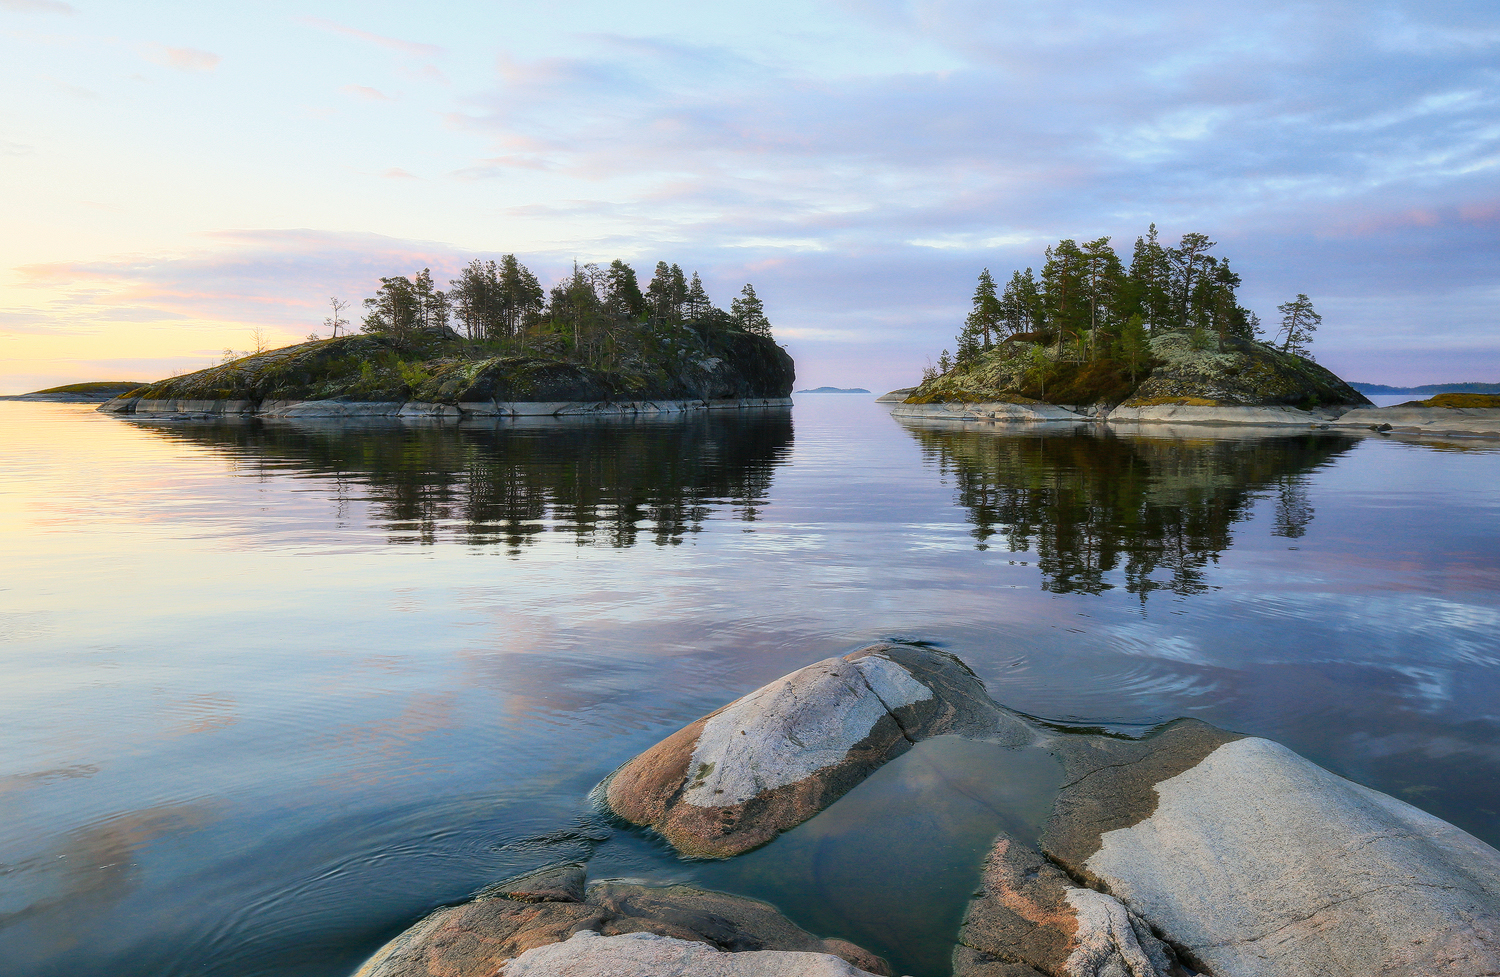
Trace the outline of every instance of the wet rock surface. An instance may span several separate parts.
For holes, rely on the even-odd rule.
[[[713,953],[738,954],[759,951],[785,951],[826,956],[848,968],[826,970],[828,974],[869,973],[889,977],[890,970],[882,959],[844,940],[821,939],[796,926],[769,905],[753,899],[686,886],[655,887],[623,882],[600,882],[585,888],[582,866],[570,865],[545,869],[493,886],[474,901],[435,912],[382,947],[357,973],[356,977],[491,977],[512,960],[533,949],[559,943],[585,932],[608,937],[630,934],[652,934],[702,946]],[[724,973],[755,973],[759,971],[730,969]],[[609,946],[630,949],[632,945],[613,943]]]
[[[728,953],[703,944],[643,933],[603,937],[584,930],[565,942],[529,950],[506,966],[505,977],[862,977],[870,973],[830,954],[788,951],[755,951]]]
[[[1192,962],[1214,974],[1488,975],[1500,972],[1500,853],[1466,833],[1403,802],[1336,777],[1274,742],[1240,737],[1216,747],[1195,764],[1150,786],[1150,814],[1126,826],[1091,822],[1092,804],[1079,803],[1049,826],[1048,852],[1073,874],[1093,880],[1145,918]],[[1145,777],[1117,783],[1130,819],[1146,810]],[[1205,738],[1179,744],[1178,760]],[[1074,796],[1103,792],[1080,784]]]
[[[920,739],[952,733],[1020,746],[1035,737],[1028,723],[991,702],[979,680],[956,657],[924,646],[885,642],[819,662],[778,679],[679,731],[624,765],[608,779],[603,796],[610,809],[625,820],[654,829],[681,853],[693,857],[726,857],[755,848],[816,814]]]
[[[1149,925],[1110,895],[1077,886],[1061,869],[1045,860],[1035,848],[1002,835],[986,859],[981,887],[968,909],[953,960],[955,977],[994,977],[1037,974],[1097,977],[1114,974],[1148,977],[1185,973],[1170,949],[1152,934]]]
[[[952,655],[921,645],[884,642],[792,672],[693,724],[627,763],[606,784],[612,809],[654,829],[686,854],[724,856],[749,850],[832,804],[880,766],[929,738],[920,749],[978,739],[1019,757],[1031,752],[1061,766],[1062,780],[1043,780],[1052,811],[1044,825],[993,809],[998,836],[990,847],[951,953],[954,977],[1303,977],[1437,977],[1491,977],[1500,972],[1500,851],[1408,804],[1338,777],[1276,743],[1185,719],[1138,737],[1038,723],[993,703],[976,677]],[[563,864],[503,882],[472,902],[435,913],[380,950],[358,977],[490,976],[508,960],[507,977],[519,974],[890,974],[883,960],[851,943],[813,936],[766,903],[694,887],[585,881],[583,866]],[[1017,777],[1031,768],[1017,761],[1007,768]]]

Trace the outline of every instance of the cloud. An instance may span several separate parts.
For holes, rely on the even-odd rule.
[[[383,172],[381,176],[388,179],[419,179],[418,177],[402,168],[396,167],[392,167]]]
[[[59,0],[0,0],[0,9],[9,10],[24,13],[54,13],[66,15],[73,15],[77,13],[76,8]]]
[[[192,48],[154,45],[146,52],[146,57],[153,62],[182,71],[213,71],[221,61],[220,56],[213,53]]]
[[[371,87],[349,84],[341,87],[340,91],[372,101],[394,101],[393,97]]]
[[[324,18],[309,16],[301,16],[296,18],[299,22],[318,29],[353,38],[416,58],[428,59],[438,57],[445,53],[445,49],[437,45],[408,41],[377,34],[348,26]]]

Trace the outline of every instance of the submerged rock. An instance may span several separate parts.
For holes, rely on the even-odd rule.
[[[955,657],[925,646],[886,642],[810,665],[772,682],[683,729],[622,766],[607,780],[603,797],[611,810],[625,820],[656,830],[681,853],[693,857],[727,857],[758,847],[819,812],[919,740],[951,732],[1016,745],[1030,742],[1035,736],[1027,722],[992,703],[978,678]]]
[[[507,965],[504,977],[868,977],[869,973],[829,954],[788,951],[755,951],[727,953],[706,945],[652,934],[638,933],[605,938],[584,930],[565,942],[527,951]]]
[[[884,960],[844,940],[818,938],[790,922],[770,905],[748,898],[686,886],[655,887],[621,882],[599,882],[584,890],[582,866],[569,865],[531,873],[493,887],[471,902],[437,911],[396,937],[363,965],[354,977],[493,977],[503,966],[507,975],[517,972],[506,964],[535,949],[557,944],[584,932],[608,937],[649,934],[704,948],[705,960],[719,960],[718,955],[779,951],[802,957],[826,957],[827,974],[872,974],[890,977]],[[522,973],[636,973],[632,970],[546,970],[540,961],[553,959],[544,954],[530,957]],[[611,950],[593,951],[589,958],[631,967],[636,957]],[[725,974],[794,973],[799,971],[726,969]],[[612,942],[598,946],[630,949],[631,945]]]

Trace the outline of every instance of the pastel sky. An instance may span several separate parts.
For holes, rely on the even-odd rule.
[[[576,260],[627,259],[646,274],[659,258],[699,272],[719,305],[753,281],[805,384],[889,388],[914,382],[927,359],[953,343],[978,271],[1037,266],[1048,242],[1111,235],[1123,254],[1152,220],[1172,242],[1185,231],[1207,232],[1243,277],[1242,301],[1270,322],[1279,303],[1306,292],[1325,318],[1313,353],[1345,378],[1393,383],[1500,379],[1500,13],[1494,0],[1023,2],[1019,0],[844,0],[742,4],[258,2],[0,0],[0,394],[85,379],[153,379],[206,365],[261,330],[277,345],[320,330],[329,295],[360,301],[382,276],[430,268],[441,282],[471,259],[514,252],[549,284]]]

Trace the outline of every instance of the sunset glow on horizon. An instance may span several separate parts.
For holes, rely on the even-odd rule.
[[[1093,0],[1070,5],[955,0],[779,2],[727,9],[672,1],[639,8],[586,1],[560,10],[513,3],[427,5],[279,2],[230,9],[183,3],[0,0],[0,74],[8,94],[0,121],[6,233],[0,239],[0,394],[86,380],[152,380],[208,365],[261,330],[274,346],[322,333],[329,295],[359,304],[385,276],[430,269],[443,284],[470,260],[515,252],[548,286],[576,261],[624,259],[646,274],[659,258],[698,272],[720,306],[751,280],[798,367],[798,386],[906,386],[955,338],[979,272],[1038,266],[1049,242],[1111,235],[1122,256],[1153,221],[1169,243],[1188,231],[1206,232],[1245,280],[1240,300],[1271,324],[1277,304],[1306,292],[1325,318],[1312,352],[1346,379],[1397,384],[1500,380],[1500,11],[1485,3],[1157,3],[1127,10]]]

